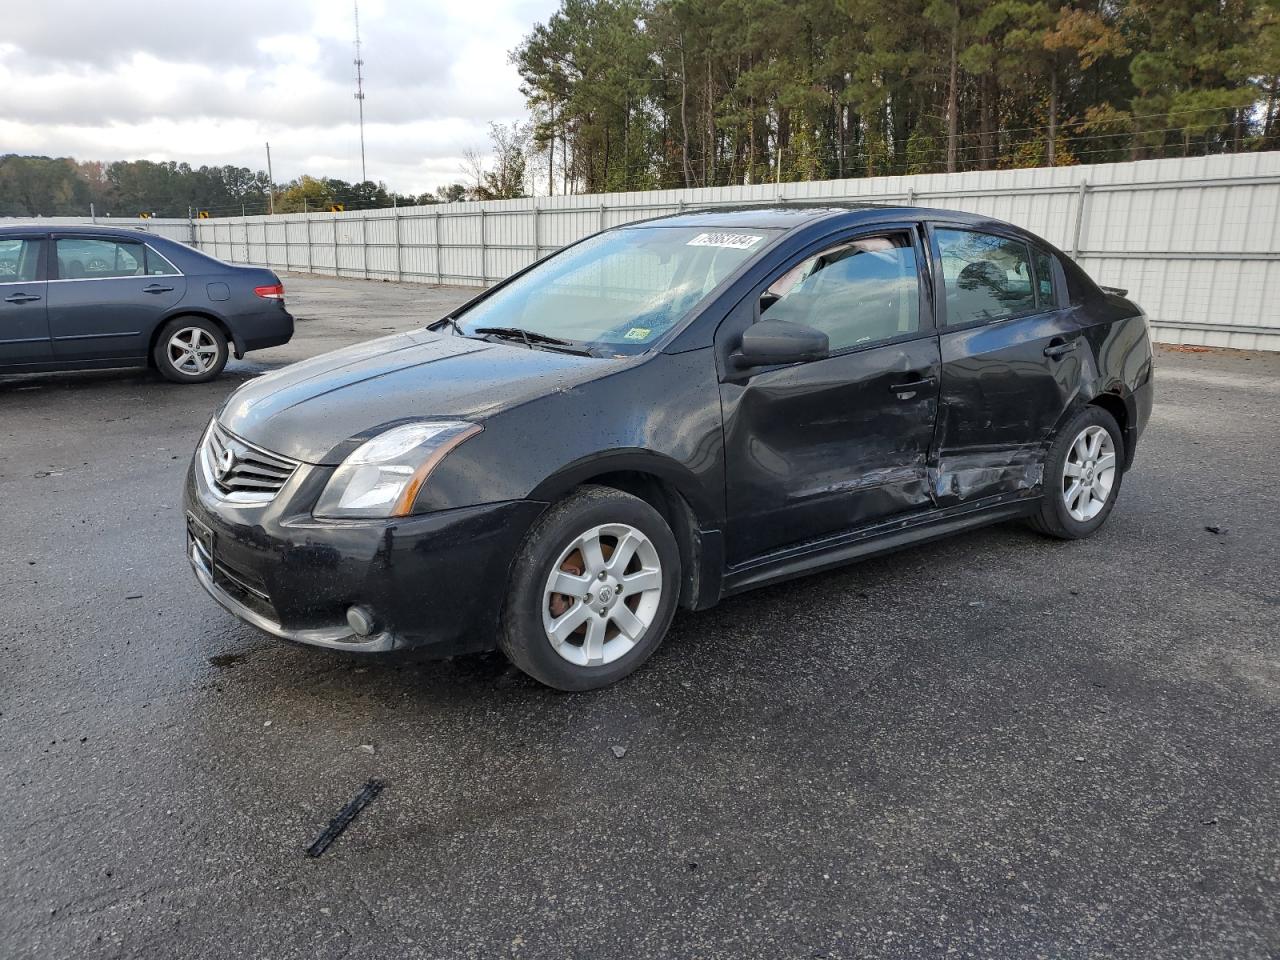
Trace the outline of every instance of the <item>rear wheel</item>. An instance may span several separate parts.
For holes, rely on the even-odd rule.
[[[680,559],[675,539],[661,514],[641,499],[607,487],[584,486],[565,500],[551,507],[531,530],[513,564],[502,622],[500,645],[514,665],[543,683],[561,690],[586,690],[605,686],[631,673],[651,655],[663,638],[674,615],[680,580]]]
[[[159,372],[169,380],[180,383],[201,383],[213,379],[223,370],[228,358],[228,343],[222,331],[211,321],[198,317],[179,317],[170,321],[159,334],[153,353],[153,359]]]
[[[1102,526],[1113,508],[1119,492],[1123,475],[1123,440],[1118,425],[1110,413],[1096,406],[1087,406],[1062,429],[1052,445],[1045,465],[1044,494],[1038,513],[1030,519],[1031,526],[1041,533],[1063,539],[1079,539],[1089,536]]]

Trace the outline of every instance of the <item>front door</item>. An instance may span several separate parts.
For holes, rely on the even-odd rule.
[[[849,235],[802,254],[767,282],[723,324],[716,337],[740,338],[745,325],[763,317],[801,322],[828,333],[831,355],[814,362],[723,374],[721,388],[725,436],[728,561],[737,564],[785,547],[819,539],[931,508],[927,464],[937,414],[940,362],[929,299],[920,275],[924,259],[918,229],[908,225]]]
[[[938,435],[936,491],[940,505],[949,506],[988,497],[1029,491],[1040,483],[1046,443],[1073,398],[1074,387],[1081,382],[1081,364],[1092,363],[1092,357],[1063,295],[1060,268],[1054,269],[1054,256],[1016,236],[940,224],[930,225],[937,287],[944,292],[938,303],[942,363],[941,408]]]
[[[44,278],[42,255],[45,242],[41,237],[34,235],[29,237],[6,236],[0,239],[0,367],[18,367],[31,364],[47,363],[53,358],[47,318],[47,285]]]
[[[49,285],[49,324],[55,356],[60,360],[77,361],[106,360],[140,360],[148,355],[151,334],[164,314],[183,297],[186,279],[179,274],[148,275],[148,250],[142,241],[64,235],[53,239],[55,274]]]

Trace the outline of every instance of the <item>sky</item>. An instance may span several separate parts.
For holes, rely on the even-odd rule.
[[[265,141],[270,141],[275,181],[283,183],[303,173],[359,181],[360,151],[355,90],[352,0],[39,0],[33,3],[5,3],[0,49],[0,152],[73,157],[79,160],[143,159],[266,169]],[[421,193],[464,178],[460,169],[464,150],[488,148],[488,124],[525,118],[526,111],[509,53],[531,29],[558,8],[557,0],[360,0],[360,23],[365,75],[365,134],[368,177],[402,193]]]

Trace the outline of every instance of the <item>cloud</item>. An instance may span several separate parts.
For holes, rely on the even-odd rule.
[[[108,68],[140,51],[162,57],[180,51],[185,60],[220,59],[223,63],[254,64],[269,62],[269,53],[259,48],[256,40],[264,33],[288,32],[293,26],[310,18],[306,0],[273,0],[265,4],[251,0],[220,0],[216,3],[160,4],[130,0],[108,3],[86,3],[81,0],[42,0],[38,3],[6,5],[4,40],[33,58],[78,68]]]
[[[227,0],[161,4],[131,0],[100,4],[47,0],[6,10],[6,31],[0,39],[0,90],[0,152],[70,155],[82,160],[152,159],[265,167],[264,141],[271,141],[276,180],[283,181],[304,173],[358,180],[360,171],[351,4],[345,0]],[[365,78],[366,151],[369,176],[403,192],[421,192],[457,178],[464,150],[486,146],[488,122],[515,120],[525,113],[518,77],[507,56],[531,28],[555,9],[555,0],[479,1],[464,3],[364,0],[360,9]]]

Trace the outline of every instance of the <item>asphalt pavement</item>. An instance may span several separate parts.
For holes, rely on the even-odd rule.
[[[293,343],[234,362],[216,383],[182,388],[140,371],[0,377],[0,958],[451,958],[1278,957],[1280,945],[1280,355],[1159,351],[1155,416],[1109,523],[1090,541],[1059,544],[1012,523],[735,598],[706,613],[680,613],[664,646],[638,674],[607,691],[559,695],[514,672],[497,653],[438,662],[412,654],[370,659],[284,644],[239,623],[200,591],[183,556],[182,479],[193,447],[222,396],[256,373],[339,345],[421,325],[471,294],[459,289],[288,277],[289,304],[300,319]],[[386,786],[320,858],[304,851],[369,779]]]

